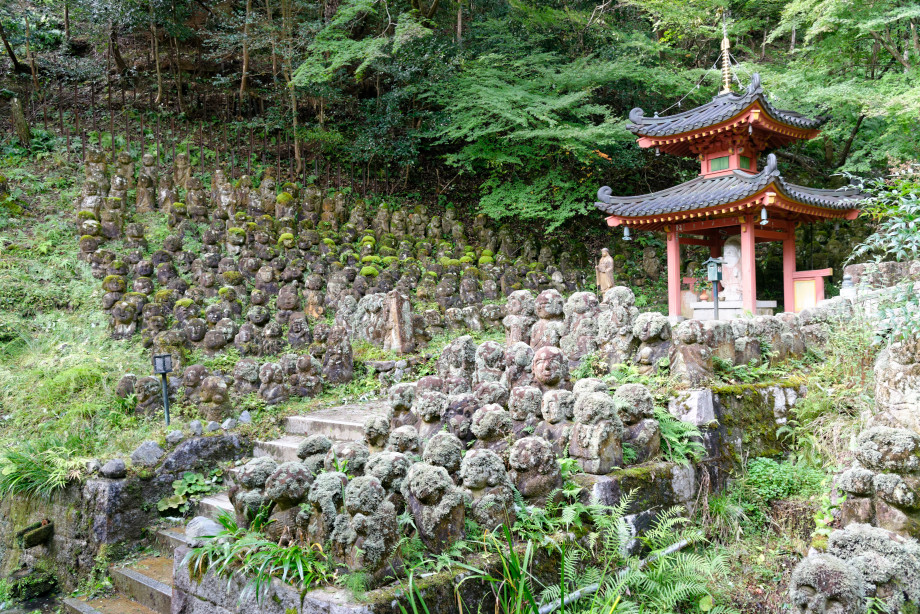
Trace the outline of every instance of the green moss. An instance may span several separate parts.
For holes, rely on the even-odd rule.
[[[494,259],[492,257],[483,255],[479,258],[478,263],[480,266],[494,263]]]
[[[373,278],[379,275],[379,271],[375,267],[371,266],[364,266],[360,271],[360,275]]]
[[[332,239],[327,237],[327,238],[322,239],[322,243],[326,245],[331,248],[335,248],[335,243]]]
[[[293,234],[289,233],[284,233],[279,237],[278,242],[279,246],[280,245],[284,243],[286,241],[293,241],[295,238]]]
[[[368,255],[361,258],[361,262],[367,264],[379,264],[381,261],[381,257],[374,255]]]
[[[281,192],[277,197],[276,201],[278,204],[285,205],[293,201],[293,196],[286,192]]]
[[[387,266],[389,266],[397,262],[398,262],[399,258],[395,256],[387,256],[382,259],[383,264]]]
[[[231,285],[238,285],[242,282],[243,278],[242,274],[237,271],[226,271],[223,275],[224,280]]]
[[[469,264],[473,263],[473,259],[469,256],[463,256],[463,257],[459,259],[458,263],[461,264]]]
[[[81,221],[91,219],[95,220],[96,218],[95,214],[91,211],[84,210],[79,212],[76,218]]]
[[[246,235],[246,231],[244,229],[236,227],[231,227],[228,231],[228,233],[237,236],[244,236]]]
[[[186,308],[192,305],[194,301],[189,298],[183,298],[176,301],[175,306],[177,307]]]
[[[171,301],[175,295],[175,291],[171,289],[166,288],[158,291],[154,294],[154,300],[159,303],[165,303]]]
[[[490,257],[490,258],[494,256],[494,254],[491,250],[487,249],[486,249],[482,251],[482,256],[480,257]]]
[[[360,243],[363,244],[367,244],[374,245],[376,244],[376,240],[374,236],[372,235],[366,235],[361,239]]]

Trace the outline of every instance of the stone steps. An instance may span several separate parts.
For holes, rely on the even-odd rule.
[[[300,444],[305,438],[303,435],[285,435],[280,438],[269,441],[258,441],[255,445],[253,451],[253,457],[263,457],[267,456],[272,458],[278,463],[298,461],[297,451]]]
[[[388,410],[388,404],[380,401],[366,403],[340,406],[323,409],[304,415],[287,417],[285,424],[286,435],[273,440],[257,441],[253,450],[253,457],[271,457],[278,463],[299,461],[297,451],[300,444],[307,436],[321,434],[334,441],[361,441],[364,436],[364,424],[367,418],[376,415],[385,415]],[[216,520],[219,514],[224,511],[233,513],[233,509],[226,492],[203,498],[199,506],[199,514]],[[232,469],[226,477],[228,484],[235,478]],[[167,535],[163,539],[172,539]],[[176,542],[173,548],[180,544]]]
[[[233,507],[226,492],[222,492],[204,498],[200,501],[198,514],[213,519],[215,521],[222,512],[226,512],[233,514]]]
[[[130,567],[116,567],[111,570],[111,577],[117,590],[144,606],[160,614],[171,614],[173,557],[150,557],[141,560]]]
[[[388,410],[388,405],[384,402],[377,401],[367,403],[338,406],[319,410],[303,415],[286,418],[285,431],[291,435],[310,435],[321,434],[333,440],[344,441],[359,441],[363,439],[363,426],[368,417],[379,415],[385,415]]]
[[[71,614],[157,614],[156,612],[132,600],[119,595],[86,601],[71,597],[64,598],[64,612]]]
[[[69,597],[64,599],[64,611],[73,614],[170,614],[172,605],[172,581],[173,557],[147,557],[125,567],[112,567],[109,574],[118,593],[112,596],[90,600],[85,600]]]
[[[157,530],[155,538],[157,545],[167,552],[173,552],[175,548],[188,545],[188,540],[185,536],[185,527],[180,526]]]

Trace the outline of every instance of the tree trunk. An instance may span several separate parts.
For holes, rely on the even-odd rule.
[[[69,41],[71,37],[70,34],[70,29],[69,6],[69,2],[65,0],[64,5],[64,20],[65,36],[65,40]]]
[[[180,65],[180,58],[177,38],[174,35],[173,39],[173,43],[175,54],[175,63],[174,61],[176,84],[177,82],[177,99],[180,112],[185,113],[185,108],[182,90],[182,73]]]
[[[149,0],[150,30],[152,46],[153,60],[156,68],[157,82],[157,89],[156,104],[161,104],[163,101],[163,83],[158,46],[158,38],[156,28],[153,0]]]
[[[273,22],[273,17],[270,0],[265,0],[266,14],[268,25],[271,31],[271,37],[270,41],[271,47],[272,72],[273,82],[277,83],[278,70],[277,51],[277,38]]]
[[[252,0],[247,0],[243,33],[243,60],[241,81],[239,95],[241,112],[242,110],[247,90],[247,81],[249,65],[249,48],[248,44],[249,24],[252,7]]]
[[[117,32],[113,24],[110,22],[110,46],[112,53],[112,58],[114,59],[117,69],[120,74],[124,74],[128,71],[128,67],[121,54],[118,42]]]
[[[13,66],[15,72],[23,74],[28,73],[29,69],[26,65],[21,63],[17,58],[12,47],[8,41],[4,28],[0,22],[0,37],[9,56],[12,62]]]
[[[30,149],[31,137],[29,124],[24,114],[21,103],[18,98],[13,98],[10,105],[11,111],[11,119],[15,134],[21,145],[27,149]]]
[[[860,115],[847,141],[835,166],[836,167],[842,166],[845,162],[848,156],[857,133],[866,115]]]
[[[38,91],[37,73],[34,58],[34,56],[31,51],[30,40],[30,25],[28,16],[23,6],[23,11],[26,33],[26,46],[27,56],[30,66],[33,84],[33,86],[36,92]]]
[[[795,51],[796,43],[796,34],[797,34],[795,25],[791,30],[791,37],[789,51],[791,53]]]
[[[462,0],[459,0],[458,3],[457,15],[456,30],[456,39],[457,43],[460,43],[462,39],[462,17],[463,9]]]

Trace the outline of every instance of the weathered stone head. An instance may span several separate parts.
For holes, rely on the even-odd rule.
[[[441,432],[434,435],[426,444],[423,456],[423,460],[432,465],[445,468],[452,476],[459,471],[463,453],[464,447],[460,439],[451,433]]]
[[[812,554],[804,559],[794,570],[789,586],[789,594],[795,614],[860,614],[865,611],[865,584],[861,575],[850,565],[838,558],[828,554]]]
[[[554,490],[562,486],[562,478],[560,468],[551,444],[541,437],[525,437],[515,442],[511,448],[509,459],[509,464],[511,468],[510,477],[515,486],[524,498],[530,500],[544,498]]]
[[[407,507],[412,514],[420,539],[430,551],[436,554],[441,553],[464,535],[465,508],[463,495],[455,486],[446,469],[421,462],[413,464],[403,482],[403,493]]]
[[[460,476],[466,496],[470,498],[472,514],[478,523],[487,530],[493,530],[507,520],[510,524],[514,522],[513,489],[502,459],[494,451],[486,449],[474,449],[466,455],[461,463]]]
[[[568,382],[568,362],[560,349],[552,346],[547,346],[542,348],[535,353],[532,365],[532,372],[539,386],[545,390],[565,387]]]

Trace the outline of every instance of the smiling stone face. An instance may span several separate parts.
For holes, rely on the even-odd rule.
[[[533,374],[537,381],[549,388],[555,387],[562,383],[568,374],[568,370],[565,357],[560,349],[550,346],[546,346],[537,351],[534,357],[532,369]]]

